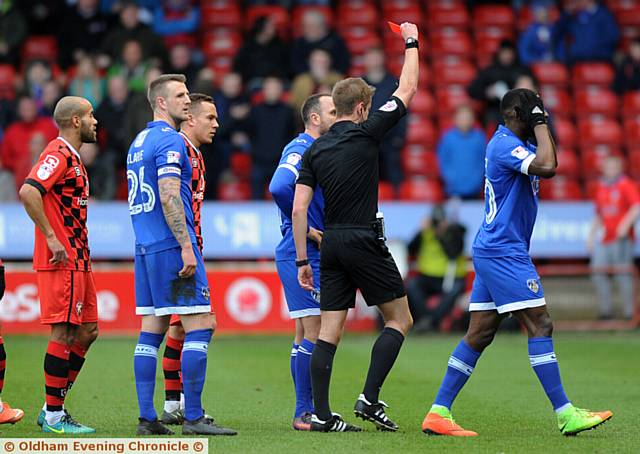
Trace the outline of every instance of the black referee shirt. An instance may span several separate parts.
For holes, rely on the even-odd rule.
[[[337,224],[368,225],[373,221],[378,210],[379,152],[380,143],[386,134],[406,113],[406,108],[400,99],[393,96],[363,123],[359,124],[349,121],[335,122],[328,132],[316,140],[304,154],[297,184],[303,184],[315,188],[318,184],[323,192],[325,201],[324,214],[325,227]]]

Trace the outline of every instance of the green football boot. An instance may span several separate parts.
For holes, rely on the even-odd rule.
[[[557,415],[558,421],[558,427],[562,434],[566,436],[573,436],[583,431],[593,429],[610,419],[613,415],[612,411],[594,412],[588,410],[577,408],[572,405]]]

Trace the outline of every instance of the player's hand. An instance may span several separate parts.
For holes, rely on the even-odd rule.
[[[629,229],[624,223],[620,223],[622,224],[619,224],[616,230],[616,239],[618,239],[618,240],[627,238],[629,230]]]
[[[407,38],[413,38],[418,39],[419,37],[418,29],[416,25],[412,23],[405,22],[400,25],[400,29],[402,37],[406,41]]]
[[[46,237],[47,245],[52,254],[52,258],[48,262],[55,265],[60,264],[65,264],[68,259],[68,255],[65,248],[55,235],[51,235]]]
[[[323,237],[323,232],[313,228],[314,227],[310,227],[307,236],[307,238],[317,243],[318,247],[320,248]]]
[[[306,290],[311,291],[315,290],[314,284],[313,273],[312,269],[310,265],[305,265],[298,268],[298,281],[301,287]]]
[[[547,117],[542,100],[539,95],[535,94],[532,92],[526,92],[521,95],[522,104],[521,102],[522,108],[518,107],[515,108],[519,118],[523,121],[533,130],[536,126],[547,123]]]
[[[196,269],[197,263],[193,248],[190,244],[188,247],[183,247],[181,251],[181,256],[183,263],[183,267],[179,273],[179,277],[184,278],[188,278],[194,275]]]

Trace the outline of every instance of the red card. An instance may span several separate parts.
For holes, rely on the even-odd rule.
[[[388,24],[392,32],[393,32],[400,35],[401,34],[401,30],[400,25],[397,24],[390,21],[388,21]]]

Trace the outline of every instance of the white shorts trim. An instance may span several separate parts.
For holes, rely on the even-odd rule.
[[[164,307],[159,309],[149,306],[136,308],[136,315],[148,315],[163,316],[176,314],[181,315],[185,315],[203,313],[211,313],[211,305],[197,305],[199,306],[177,307]]]
[[[306,309],[298,310],[294,311],[290,311],[289,315],[291,319],[296,319],[305,317],[310,316],[320,316],[320,308],[308,308]]]
[[[546,301],[544,297],[540,298],[516,302],[496,307],[495,302],[469,303],[469,311],[476,311],[497,310],[501,314],[529,308],[537,307],[546,305]]]

